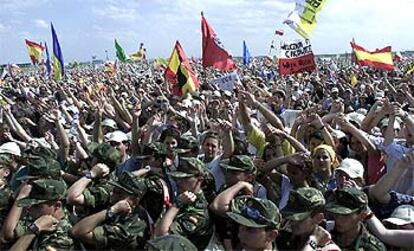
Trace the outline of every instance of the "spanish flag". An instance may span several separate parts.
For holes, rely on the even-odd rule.
[[[391,51],[391,46],[388,46],[381,49],[377,49],[376,51],[371,52],[353,42],[351,42],[351,46],[353,50],[356,60],[359,65],[368,66],[379,69],[391,71],[394,70],[394,69],[393,61]]]
[[[63,77],[64,73],[64,65],[63,56],[58,39],[58,38],[52,23],[51,26],[53,44],[53,50],[52,61],[53,75],[55,80],[59,80]]]
[[[191,93],[195,92],[198,87],[198,81],[191,67],[188,59],[185,54],[185,53],[180,44],[179,41],[177,41],[174,48],[169,60],[165,73],[165,77],[170,84],[173,94],[178,95],[176,96],[181,96],[188,92]]]
[[[25,41],[28,51],[30,57],[32,62],[34,65],[39,64],[41,59],[44,48],[42,45],[32,41],[26,39]]]

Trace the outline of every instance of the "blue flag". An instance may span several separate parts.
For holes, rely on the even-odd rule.
[[[50,76],[51,72],[51,65],[50,58],[47,45],[45,41],[46,60],[46,67],[48,76]]]
[[[249,64],[252,60],[252,58],[248,49],[245,41],[243,41],[243,65],[245,65]]]
[[[53,45],[53,50],[52,59],[53,71],[54,79],[56,80],[60,80],[64,75],[64,65],[63,56],[58,39],[58,38],[52,23],[51,24],[52,35]]]

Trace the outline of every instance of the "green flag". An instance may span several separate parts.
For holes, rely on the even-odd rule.
[[[126,62],[128,58],[127,57],[123,49],[118,43],[116,39],[115,40],[116,55],[117,57],[121,62]]]

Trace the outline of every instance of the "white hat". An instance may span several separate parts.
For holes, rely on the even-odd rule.
[[[339,92],[339,89],[337,87],[333,87],[331,91],[332,92],[330,93]]]
[[[113,132],[112,132],[105,135],[105,139],[106,138],[108,142],[114,141],[115,142],[122,143],[120,142],[128,141],[128,135],[123,132],[118,130]]]
[[[414,223],[414,206],[410,205],[401,205],[395,209],[389,218],[383,220],[384,222],[388,222],[395,225],[399,225],[399,226],[408,224],[413,223]]]
[[[19,156],[21,156],[21,152],[20,148],[17,143],[13,142],[9,142],[2,144],[0,147],[0,154],[9,154]]]
[[[337,139],[341,139],[345,137],[346,137],[346,135],[343,131],[339,130],[333,130],[331,133],[333,137],[335,137]]]
[[[114,129],[117,129],[117,123],[112,119],[106,118],[108,119],[103,120],[102,122],[102,126],[106,126]]]
[[[345,173],[351,178],[353,179],[358,178],[363,178],[364,174],[364,168],[362,164],[357,160],[349,158],[345,158],[341,163],[339,167],[335,170],[339,170]]]
[[[356,123],[360,126],[361,125],[363,120],[365,119],[365,115],[355,112],[351,112],[353,113],[346,114],[345,117],[349,120],[347,121],[352,121]]]

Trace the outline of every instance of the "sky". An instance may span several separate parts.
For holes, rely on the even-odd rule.
[[[93,55],[105,60],[106,50],[110,59],[115,59],[114,41],[115,37],[128,54],[138,51],[139,43],[144,42],[149,58],[162,57],[166,58],[170,56],[175,41],[179,40],[188,56],[201,57],[201,21],[200,12],[204,10],[204,15],[213,28],[226,49],[234,56],[242,56],[242,41],[245,40],[252,55],[267,55],[272,39],[277,46],[281,40],[292,40],[300,38],[292,29],[283,23],[289,12],[293,10],[295,5],[294,0],[65,0],[0,0],[0,64],[29,62],[24,40],[46,41],[51,51],[51,42],[50,21],[54,24],[66,63],[74,61],[89,61]],[[414,18],[411,13],[414,8],[414,0],[328,0],[324,8],[317,16],[318,24],[315,29],[311,40],[313,51],[317,54],[327,54],[350,52],[349,41],[354,37],[356,42],[371,50],[392,44],[394,51],[414,50]],[[284,37],[276,37],[274,33],[275,29],[281,29],[285,31]]]

